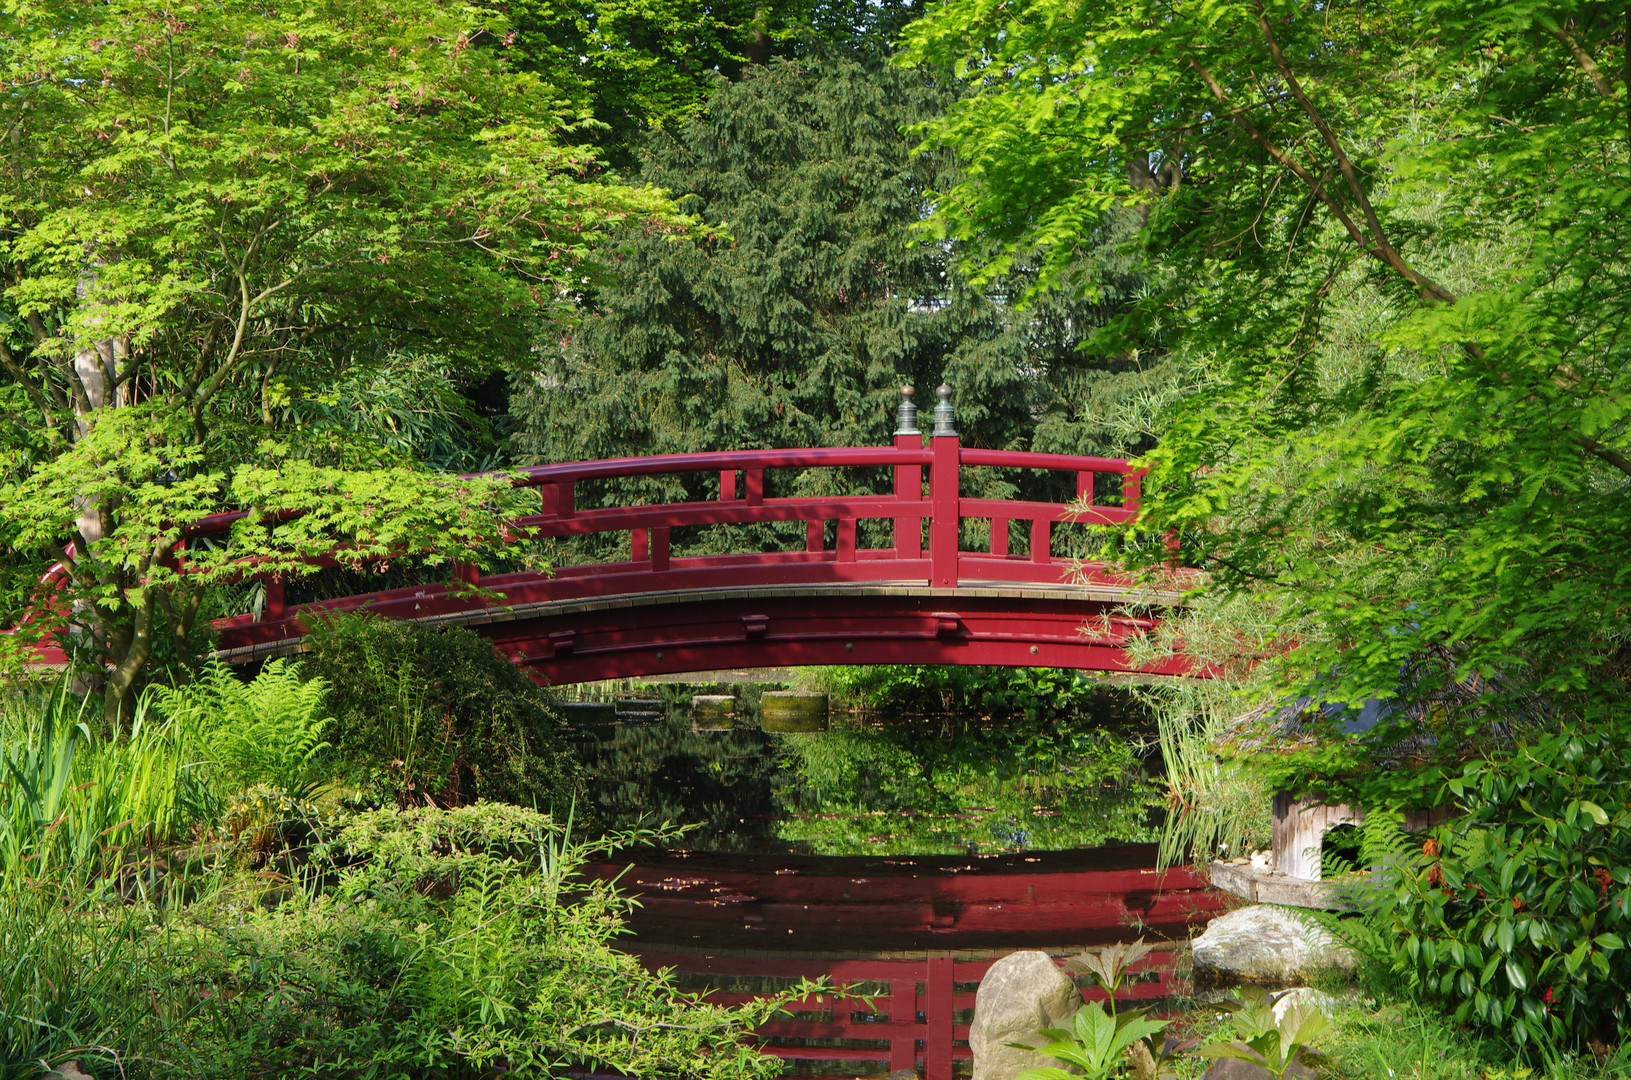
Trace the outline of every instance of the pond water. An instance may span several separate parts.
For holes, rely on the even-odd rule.
[[[824,977],[847,991],[809,999],[760,1030],[767,1051],[784,1057],[794,1077],[878,1077],[908,1067],[926,1080],[959,1080],[970,1075],[967,1035],[978,980],[996,958],[1016,948],[1044,948],[1062,957],[1085,946],[1143,938],[1171,943],[1150,956],[1125,992],[1145,1003],[1166,1002],[1178,991],[1182,941],[1223,907],[1223,897],[1183,869],[1155,865],[1164,804],[1153,734],[1124,691],[1017,676],[970,708],[935,710],[900,707],[832,713],[827,731],[783,735],[758,729],[755,688],[665,686],[662,699],[622,700],[613,717],[576,710],[572,733],[594,803],[584,808],[603,828],[678,825],[685,831],[659,848],[623,851],[587,868],[636,898],[627,946],[651,968],[673,970],[683,985],[725,1003],[790,987],[799,977]],[[731,730],[698,730],[687,709],[692,692],[734,692],[743,715]]]
[[[668,823],[687,830],[667,847],[709,852],[850,856],[974,855],[1071,850],[1158,840],[1161,800],[1144,733],[1117,715],[1118,727],[1103,728],[1105,709],[1085,709],[1075,715],[995,718],[976,714],[887,715],[876,712],[835,712],[824,733],[771,734],[754,727],[752,711],[732,730],[695,730],[682,692],[676,701],[625,701],[613,721],[575,724],[576,750],[590,778],[593,805],[584,808],[609,829]]]

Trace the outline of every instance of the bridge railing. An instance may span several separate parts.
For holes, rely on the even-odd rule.
[[[927,583],[952,588],[970,574],[982,580],[1035,580],[1038,571],[1011,567],[1017,559],[1038,566],[1056,563],[1052,550],[1055,526],[1068,522],[1117,525],[1136,518],[1143,472],[1122,459],[964,448],[954,431],[932,434],[926,447],[921,432],[898,432],[893,446],[719,452],[567,463],[525,469],[517,482],[540,491],[540,512],[514,521],[515,530],[534,537],[555,537],[614,532],[629,533],[629,561],[661,574],[673,568],[672,530],[689,526],[778,522],[804,522],[806,558],[840,564],[885,561],[902,564],[928,560],[923,575]],[[587,509],[578,507],[578,485],[586,481],[672,475],[717,474],[717,496],[710,500]],[[973,467],[1042,470],[1073,474],[1076,504],[963,496],[964,469]],[[881,468],[893,471],[893,489],[888,493],[811,497],[766,497],[766,474],[772,470]],[[884,548],[858,546],[861,521],[891,521],[893,544]],[[988,521],[989,539],[984,550],[970,551],[961,548],[964,520]],[[1120,478],[1119,502],[1095,505],[1096,478],[1106,474]],[[1010,524],[1015,521],[1028,527],[1029,551],[1010,551]],[[738,559],[762,564],[790,561],[798,552],[745,553]],[[828,522],[836,523],[834,548],[827,549]],[[901,577],[914,577],[919,567],[895,566]],[[922,522],[929,522],[929,543],[924,551]]]
[[[532,572],[483,575],[470,566],[455,571],[461,581],[503,593],[512,604],[675,590],[822,582],[915,581],[946,589],[973,581],[1060,584],[1072,562],[1054,554],[1058,526],[1068,522],[1115,525],[1131,522],[1138,514],[1142,471],[1119,459],[962,447],[943,388],[934,431],[919,432],[908,396],[892,446],[725,451],[552,464],[520,470],[513,482],[539,492],[538,511],[512,520],[508,529],[515,539],[555,539],[598,534],[627,534],[626,558],[586,565],[558,566],[549,576]],[[805,524],[803,549],[684,556],[675,551],[675,529],[776,522]],[[1047,470],[1072,476],[1076,501],[1053,502],[964,496],[967,469]],[[889,490],[868,494],[778,497],[767,494],[766,476],[777,470],[882,469],[890,479]],[[708,477],[688,489],[713,490],[712,498],[638,505],[580,506],[582,489],[594,482],[680,475]],[[313,603],[312,608],[342,610],[366,605],[384,614],[438,613],[482,603],[454,597],[448,589],[431,586],[400,588]],[[280,579],[266,580],[266,603],[258,613],[228,621],[226,627],[291,618]],[[964,522],[985,521],[989,537],[979,550],[963,550]],[[887,522],[888,546],[863,547],[861,522]],[[1010,525],[1017,522],[1029,541],[1026,550],[1010,550]],[[1115,478],[1104,493],[1110,502],[1093,501],[1103,476]],[[209,524],[225,529],[239,515],[224,515]]]

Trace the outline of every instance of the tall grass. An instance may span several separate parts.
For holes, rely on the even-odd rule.
[[[212,816],[212,798],[176,725],[155,723],[145,705],[138,708],[129,732],[111,736],[93,735],[88,704],[72,694],[65,680],[51,690],[0,702],[0,891],[79,872],[108,873],[138,852],[184,837],[192,824]]]
[[[112,882],[85,870],[64,870],[49,880],[35,879],[0,890],[0,1080],[33,1080],[42,1074],[41,1062],[53,1067],[74,1059],[101,1075],[126,1075],[128,1059],[147,1043],[155,1016],[154,954],[163,940],[148,903],[125,903],[111,887]]]
[[[1242,855],[1269,842],[1271,792],[1239,762],[1221,759],[1216,746],[1230,722],[1229,696],[1209,687],[1177,686],[1144,689],[1155,708],[1167,790],[1167,817],[1160,844],[1159,861],[1166,866],[1190,862],[1203,864],[1214,857]]]

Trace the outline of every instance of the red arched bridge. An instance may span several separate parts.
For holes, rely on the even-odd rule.
[[[893,446],[718,452],[566,463],[526,469],[515,482],[540,492],[539,511],[514,522],[516,534],[560,539],[608,533],[622,538],[622,556],[589,565],[483,576],[466,567],[454,582],[408,586],[297,605],[287,604],[282,580],[266,580],[266,602],[257,612],[219,622],[219,656],[235,664],[299,652],[312,616],[366,609],[385,617],[472,628],[545,685],[732,668],[891,663],[1041,666],[1172,675],[1192,673],[1182,657],[1139,667],[1127,646],[1154,626],[1152,608],[1177,602],[1182,584],[1176,577],[1167,588],[1139,587],[1107,566],[1056,555],[1058,529],[1067,522],[1124,525],[1137,515],[1142,472],[1118,459],[965,448],[954,431],[945,387],[927,447],[906,395]],[[796,549],[683,555],[674,551],[674,529],[756,523],[803,523],[804,543]],[[701,500],[579,509],[580,485],[700,473],[715,496]],[[970,469],[1046,470],[1073,479],[1074,503],[969,497],[961,489]],[[887,490],[871,494],[768,497],[765,478],[778,470],[867,470],[890,477]],[[962,549],[969,522],[979,522],[980,550]],[[888,546],[862,547],[862,532],[888,538]]]

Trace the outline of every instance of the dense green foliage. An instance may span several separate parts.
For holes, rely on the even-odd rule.
[[[616,1069],[639,1075],[751,1080],[776,1072],[776,1059],[759,1055],[745,1033],[773,1013],[781,998],[738,1008],[705,1005],[611,948],[630,904],[608,884],[578,878],[579,865],[610,847],[662,838],[642,829],[584,841],[567,822],[530,808],[483,802],[452,809],[418,805],[355,814],[339,808],[332,769],[341,762],[318,751],[323,683],[293,679],[293,668],[277,664],[236,689],[215,681],[154,694],[169,714],[162,722],[143,703],[130,733],[110,738],[77,721],[88,705],[66,692],[0,704],[0,1075],[28,1079],[72,1059],[96,1076],[214,1078],[324,1076],[546,1076],[569,1070]],[[427,650],[453,664],[458,646]],[[289,799],[290,787],[303,788],[311,801]],[[447,689],[419,685],[421,699]]]
[[[1336,929],[1403,977],[1417,993],[1446,1005],[1457,1021],[1524,1043],[1564,1047],[1591,1039],[1601,1045],[1619,1042],[1627,999],[1626,937],[1631,931],[1631,786],[1626,777],[1626,733],[1622,724],[1599,730],[1565,730],[1523,742],[1513,754],[1468,763],[1444,784],[1461,816],[1434,829],[1420,849],[1401,850],[1398,817],[1382,816],[1366,830],[1374,835],[1366,863],[1382,865],[1383,885],[1366,902],[1368,916],[1358,924],[1338,923]]]
[[[1022,254],[1062,273],[1079,238],[1131,203],[1149,212],[1139,248],[1164,270],[1161,282],[1116,328],[1124,336],[1162,324],[1201,380],[1199,392],[1175,413],[1156,452],[1146,527],[1183,529],[1186,556],[1210,571],[1213,591],[1260,595],[1278,619],[1278,642],[1236,641],[1255,654],[1283,655],[1281,679],[1294,685],[1322,672],[1334,700],[1394,694],[1406,663],[1413,689],[1502,674],[1554,694],[1618,697],[1618,626],[1627,597],[1625,353],[1628,128],[1622,19],[1605,4],[1435,2],[1412,10],[1207,1],[1179,6],[1040,0],[1014,5],[952,0],[909,29],[909,60],[957,61],[974,88],[933,131],[964,159],[964,179],[936,203],[942,232],[998,245],[992,272]]]
[[[673,128],[696,116],[721,83],[774,56],[791,56],[817,46],[873,55],[887,50],[900,26],[914,16],[922,5],[915,0],[711,0],[707,2],[586,0],[563,4],[527,0],[500,5],[510,19],[519,66],[536,73],[568,101],[571,112],[593,119],[572,136],[602,149],[609,161],[621,168],[635,161],[634,147],[649,128]]]
[[[356,562],[409,550],[479,559],[493,541],[504,489],[485,483],[452,483],[415,471],[400,442],[352,421],[374,385],[418,381],[432,390],[526,355],[535,331],[609,220],[664,213],[656,194],[595,176],[591,151],[562,142],[563,116],[552,88],[505,65],[502,22],[475,9],[425,3],[193,4],[165,8],[140,0],[86,7],[50,1],[12,5],[4,34],[6,165],[0,185],[0,257],[7,286],[0,307],[1,430],[0,529],[18,589],[28,590],[53,561],[66,565],[69,631],[91,677],[107,683],[109,720],[128,714],[154,655],[190,651],[203,588],[232,578],[246,559],[262,570],[306,571],[305,557],[335,549]],[[192,544],[185,576],[171,556],[184,528],[207,514],[249,508],[230,546]],[[409,417],[448,412],[433,397],[395,399]]]
[[[363,615],[336,619],[314,628],[310,666],[329,688],[327,703],[334,720],[332,770],[341,773],[369,799],[402,806],[427,805],[454,806],[484,798],[566,814],[580,790],[579,770],[558,735],[558,722],[539,689],[477,634],[462,628],[435,628]]]

